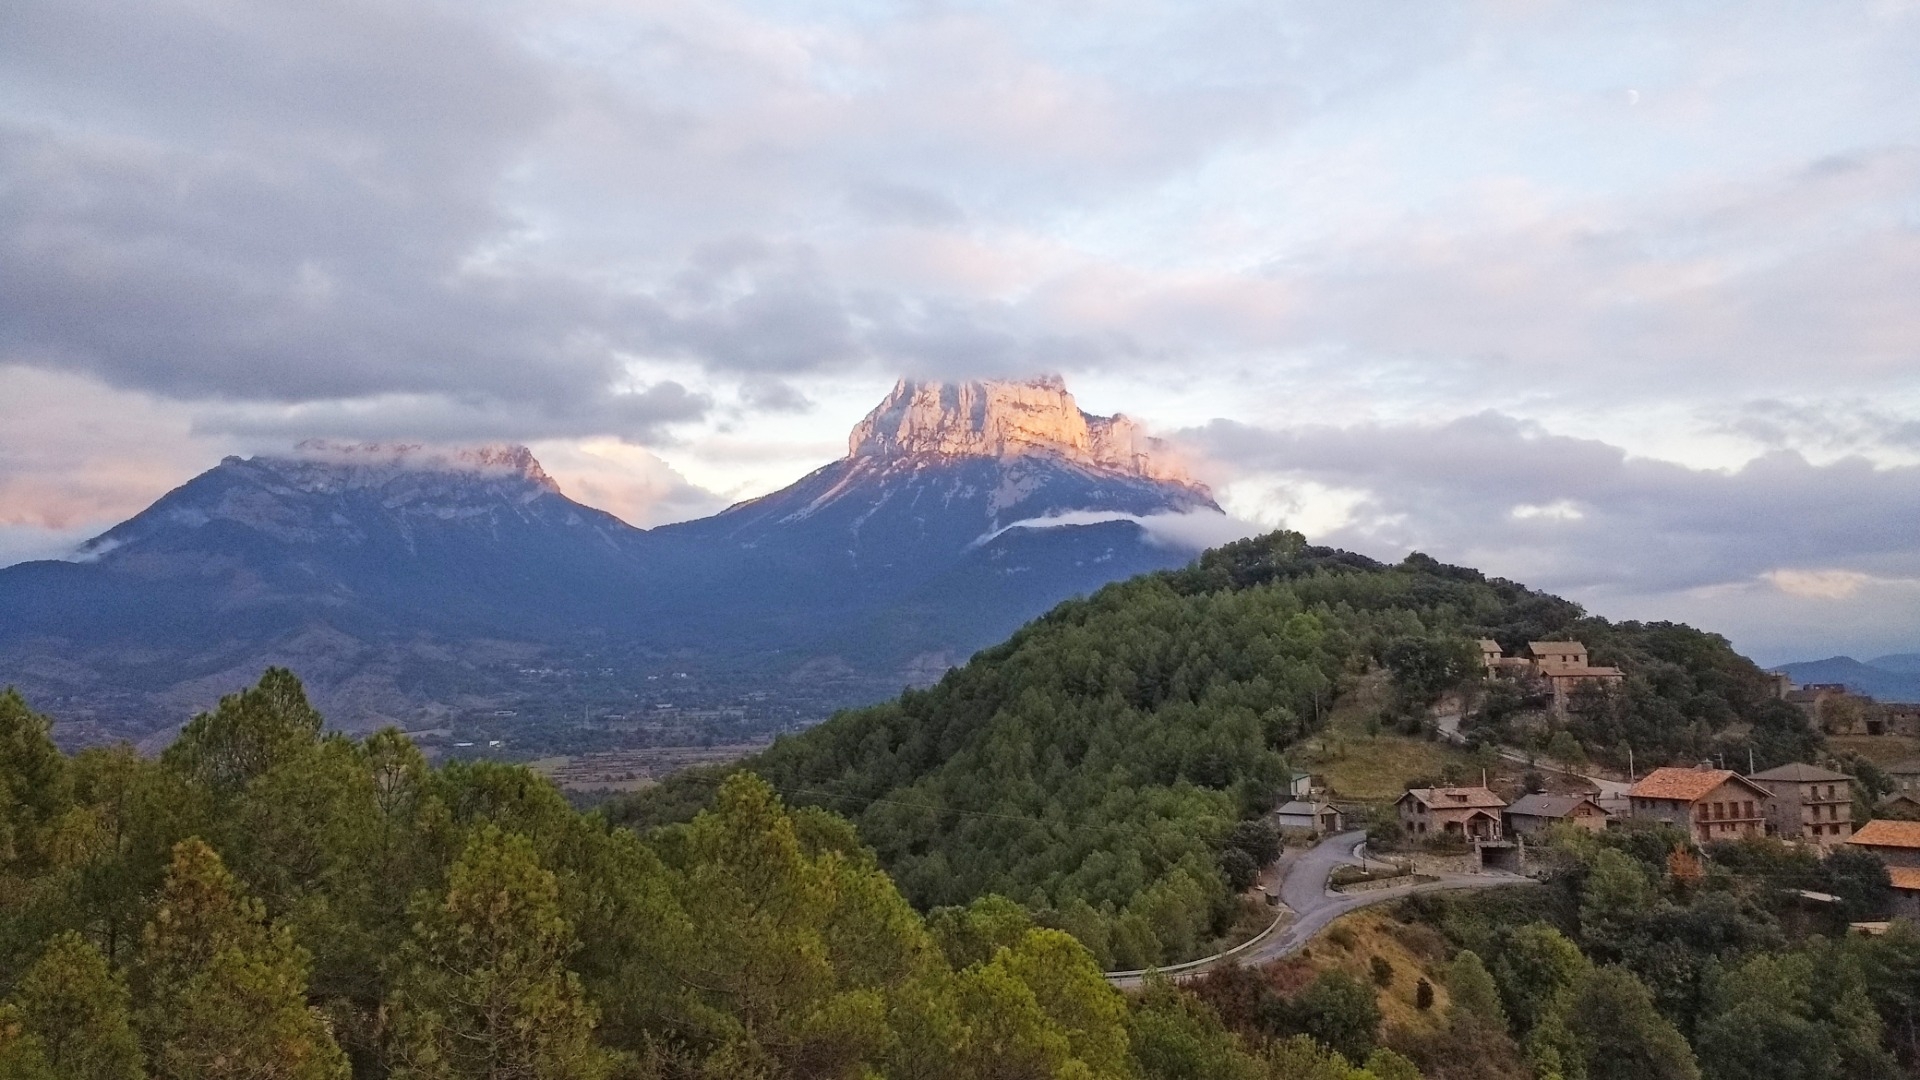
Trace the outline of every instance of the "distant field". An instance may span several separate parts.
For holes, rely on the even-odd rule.
[[[1920,741],[1909,737],[1893,735],[1876,736],[1860,735],[1836,735],[1828,737],[1829,746],[1836,751],[1847,751],[1856,753],[1878,764],[1884,765],[1920,756]]]
[[[770,742],[755,742],[709,746],[661,747],[593,753],[570,757],[560,756],[541,758],[527,763],[533,770],[547,776],[565,791],[630,791],[645,788],[676,772],[689,767],[731,762],[765,749]]]
[[[1300,757],[1300,765],[1324,779],[1332,795],[1338,798],[1369,801],[1397,799],[1411,778],[1440,775],[1449,763],[1464,769],[1472,768],[1468,754],[1450,745],[1399,735],[1332,735],[1312,741]]]
[[[1412,778],[1440,777],[1451,765],[1464,784],[1479,784],[1483,767],[1489,784],[1508,797],[1517,796],[1522,778],[1529,770],[1525,764],[1501,759],[1487,761],[1450,742],[1389,733],[1371,733],[1384,702],[1385,682],[1383,674],[1371,674],[1336,702],[1325,732],[1303,743],[1293,754],[1294,763],[1323,778],[1333,798],[1360,801],[1390,801],[1399,798]],[[1548,790],[1556,793],[1587,792],[1593,788],[1583,780],[1541,771]]]
[[[1335,702],[1325,732],[1307,741],[1294,753],[1296,764],[1322,777],[1335,798],[1369,801],[1396,799],[1404,790],[1407,778],[1438,775],[1449,763],[1468,768],[1468,755],[1451,745],[1408,736],[1369,733],[1385,701],[1386,686],[1384,672],[1368,675]]]

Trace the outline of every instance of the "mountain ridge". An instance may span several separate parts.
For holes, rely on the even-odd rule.
[[[0,568],[0,607],[16,615],[0,627],[0,678],[114,735],[140,738],[209,704],[271,662],[310,669],[315,700],[349,727],[443,722],[450,716],[527,715],[545,695],[537,671],[596,672],[584,708],[626,712],[635,696],[665,706],[647,680],[685,677],[760,695],[747,703],[707,702],[781,724],[887,694],[995,641],[1057,601],[1123,576],[1185,563],[1192,551],[1163,544],[1129,520],[1099,529],[1051,527],[993,543],[1008,526],[1088,513],[1129,517],[1219,511],[1209,492],[1125,418],[1088,417],[1056,378],[1016,383],[900,384],[849,435],[849,455],[780,490],[701,519],[643,530],[567,496],[526,446],[305,442],[286,453],[227,458],[81,546],[73,560]],[[847,675],[837,683],[786,681],[823,660]],[[782,712],[755,703],[778,695],[798,702]]]
[[[1796,684],[1839,683],[1854,691],[1883,701],[1904,702],[1920,702],[1920,654],[1891,654],[1865,663],[1848,656],[1838,656],[1817,660],[1793,662],[1776,666],[1774,670],[1787,674]]]

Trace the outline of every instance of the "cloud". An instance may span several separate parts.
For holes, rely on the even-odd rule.
[[[611,513],[632,525],[643,528],[710,515],[724,508],[731,500],[693,484],[655,455],[637,446],[611,439],[536,443],[531,450],[569,498]]]
[[[563,444],[623,512],[651,520],[803,471],[844,435],[839,386],[1057,371],[1160,427],[1195,426],[1246,520],[1300,522],[1318,536],[1446,550],[1594,596],[1668,597],[1738,583],[1747,626],[1769,602],[1872,606],[1877,584],[1838,602],[1788,596],[1762,574],[1835,570],[1903,581],[1915,574],[1895,540],[1920,456],[1920,135],[1910,103],[1920,92],[1920,12],[1896,5],[1808,5],[1741,18],[1682,6],[1135,3],[1113,18],[1071,4],[867,5],[671,0],[257,0],[20,0],[0,6],[0,420],[0,525],[58,530],[117,516],[228,451],[271,450],[308,437]],[[685,487],[637,457],[630,485],[590,458],[609,440],[668,454]]]
[[[1626,616],[1657,608],[1686,593],[1763,583],[1772,596],[1833,601],[1855,600],[1882,582],[1920,579],[1920,466],[1878,467],[1857,456],[1817,465],[1791,450],[1764,454],[1733,470],[1703,469],[1631,455],[1602,441],[1568,437],[1502,414],[1482,413],[1439,423],[1318,426],[1273,430],[1222,421],[1183,434],[1216,462],[1233,462],[1236,489],[1304,485],[1352,493],[1336,525],[1311,537],[1391,558],[1413,549],[1579,598],[1606,614]],[[1910,611],[1903,620],[1856,627],[1857,635],[1896,644],[1913,630]],[[1741,622],[1720,628],[1739,635],[1760,632],[1753,610],[1742,609]]]
[[[326,399],[290,404],[210,404],[195,409],[195,432],[240,437],[252,441],[289,441],[318,436],[379,441],[403,432],[405,437],[442,442],[612,436],[639,443],[670,441],[669,426],[702,418],[712,407],[710,399],[669,380],[640,390],[604,394],[571,407],[535,400],[452,399],[432,394],[388,394],[346,399]]]
[[[1862,588],[1871,586],[1911,585],[1915,582],[1880,579],[1858,571],[1830,569],[1778,569],[1759,575],[1766,581],[1782,592],[1796,597],[1831,600],[1848,600],[1858,595]]]
[[[1150,543],[1178,550],[1197,552],[1268,531],[1262,525],[1213,511],[1202,510],[1193,512],[1138,515],[1106,511],[1074,511],[1013,522],[981,537],[975,544],[982,544],[1011,529],[1022,528],[1033,529],[1096,524],[1115,521],[1129,521],[1140,525]]]

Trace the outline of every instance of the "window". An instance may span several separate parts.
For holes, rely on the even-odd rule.
[[[1750,819],[1756,817],[1754,803],[1751,799],[1744,801],[1744,816]]]

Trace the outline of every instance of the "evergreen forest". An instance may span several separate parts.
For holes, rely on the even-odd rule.
[[[1767,840],[1702,850],[1657,827],[1556,835],[1544,846],[1545,886],[1402,900],[1378,937],[1338,922],[1307,949],[1259,973],[1229,967],[1182,986],[1152,975],[1137,992],[1114,990],[1102,971],[1157,965],[1205,951],[1263,912],[1236,898],[1275,844],[1257,818],[1280,798],[1291,754],[1358,680],[1385,673],[1391,693],[1376,723],[1425,734],[1441,694],[1465,694],[1475,737],[1512,736],[1518,705],[1479,685],[1476,636],[1516,651],[1530,640],[1577,637],[1630,677],[1528,737],[1568,740],[1596,758],[1630,749],[1648,763],[1736,753],[1770,765],[1817,751],[1820,738],[1723,639],[1679,625],[1604,622],[1563,600],[1417,555],[1390,566],[1277,532],[1065,604],[929,688],[837,717],[734,768],[700,771],[585,813],[528,768],[478,760],[433,767],[402,733],[330,734],[292,673],[278,669],[191,722],[156,760],[119,745],[63,754],[26,700],[0,694],[0,1077],[26,1080],[751,1078],[1368,1080],[1895,1078],[1920,1059],[1920,937],[1902,922],[1877,939],[1848,936],[1848,922],[1884,913],[1890,886],[1878,859],[1844,850],[1821,859]]]
[[[1235,898],[1264,840],[1244,823],[1281,802],[1289,749],[1321,727],[1335,699],[1369,669],[1390,672],[1394,692],[1381,724],[1430,733],[1429,707],[1443,692],[1475,686],[1480,674],[1474,638],[1493,638],[1511,653],[1536,640],[1577,638],[1591,647],[1593,663],[1621,667],[1629,676],[1618,691],[1584,695],[1558,730],[1597,759],[1634,752],[1641,767],[1722,755],[1767,766],[1805,757],[1819,742],[1799,710],[1773,699],[1766,676],[1720,637],[1679,624],[1614,623],[1588,615],[1572,602],[1417,554],[1391,566],[1279,532],[1212,549],[1187,568],[1141,576],[1067,602],[926,690],[908,690],[895,702],[843,713],[742,763],[795,802],[845,813],[914,906],[935,912],[991,893],[1022,903],[1040,923],[1073,933],[1108,969],[1131,969],[1204,955],[1249,918]],[[616,819],[644,826],[685,819],[710,801],[723,770],[694,770],[610,808]],[[1526,702],[1489,691],[1468,722],[1471,735],[1492,738]]]
[[[360,741],[326,733],[291,672],[276,670],[192,722],[157,762],[120,747],[63,755],[48,738],[48,722],[10,690],[0,697],[0,1076],[12,1080],[334,1080],[589,1080],[593,1078],[849,1078],[1059,1080],[1228,1076],[1259,1080],[1399,1080],[1416,1074],[1402,1056],[1374,1049],[1362,1069],[1299,1030],[1271,1040],[1234,1035],[1199,1001],[1162,984],[1131,1000],[1107,985],[1091,955],[1068,934],[1038,926],[1016,905],[988,900],[935,926],[908,905],[843,818],[814,808],[788,808],[764,781],[736,775],[692,822],[641,835],[572,809],[551,784],[522,767],[478,762],[431,769],[404,736],[389,730]]]

